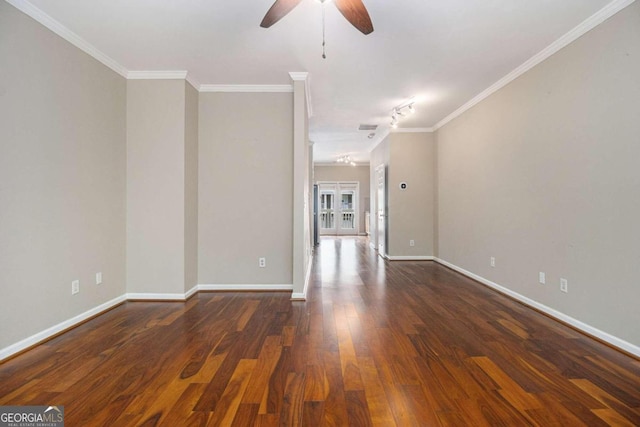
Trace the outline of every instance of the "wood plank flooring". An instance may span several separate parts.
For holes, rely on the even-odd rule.
[[[376,256],[364,238],[324,238],[316,254],[308,302],[290,302],[288,293],[200,293],[185,303],[129,302],[0,366],[0,405],[65,405],[66,426],[490,426],[640,426],[640,362],[585,336],[433,262],[387,262]]]

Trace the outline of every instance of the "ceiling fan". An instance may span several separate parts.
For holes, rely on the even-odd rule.
[[[357,29],[366,35],[374,31],[370,17],[366,8],[361,0],[334,0],[337,8],[348,21]],[[303,0],[276,0],[263,19],[260,26],[264,28],[269,28],[285,16],[299,4]],[[324,4],[332,0],[317,0]]]

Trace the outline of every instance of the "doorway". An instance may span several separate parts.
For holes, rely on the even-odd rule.
[[[319,221],[319,235],[357,235],[359,227],[358,199],[359,195],[359,182],[318,182],[318,189]]]

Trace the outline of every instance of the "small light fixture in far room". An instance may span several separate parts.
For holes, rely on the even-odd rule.
[[[336,161],[338,163],[343,163],[348,164],[352,166],[356,166],[356,163],[347,155],[339,157]]]

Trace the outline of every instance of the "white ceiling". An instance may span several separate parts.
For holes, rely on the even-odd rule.
[[[391,108],[415,95],[417,113],[399,124],[405,128],[431,128],[458,108],[607,5],[608,0],[364,0],[376,30],[366,37],[352,27],[330,2],[326,7],[327,60],[322,59],[321,4],[316,0],[305,0],[286,17],[268,30],[258,26],[273,0],[30,0],[32,4],[129,70],[188,70],[190,77],[203,84],[290,84],[289,71],[309,71],[313,114],[309,127],[317,161],[333,161],[338,155],[349,154],[359,162],[368,162],[369,150],[388,132]],[[368,132],[356,130],[361,123],[380,125],[376,137],[368,140]]]

